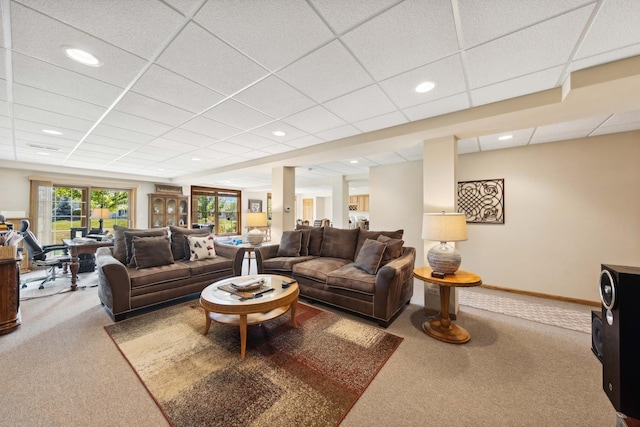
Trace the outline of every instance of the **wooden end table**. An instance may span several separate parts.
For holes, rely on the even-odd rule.
[[[470,335],[468,331],[460,326],[453,323],[449,317],[449,310],[450,292],[452,287],[470,287],[477,286],[482,284],[481,278],[476,274],[460,270],[456,271],[455,275],[447,275],[443,278],[431,277],[432,269],[428,267],[414,268],[413,275],[420,280],[439,285],[441,309],[439,318],[431,318],[424,322],[422,326],[423,331],[428,335],[438,340],[449,343],[460,344],[467,343],[470,339]]]
[[[254,276],[265,278],[265,283],[275,289],[274,291],[264,294],[260,298],[242,300],[237,296],[217,288],[220,286],[230,283],[237,279],[246,279],[247,276],[229,278],[214,283],[205,288],[201,293],[200,302],[205,311],[206,321],[204,335],[208,333],[212,320],[222,323],[236,325],[240,327],[241,347],[241,359],[245,358],[246,349],[247,325],[259,324],[282,315],[290,310],[292,323],[297,329],[296,312],[299,290],[297,282],[284,289],[282,287],[282,281],[290,281],[291,278],[284,276],[263,274]]]
[[[81,238],[79,239],[62,239],[64,244],[69,250],[71,258],[70,270],[71,272],[71,290],[74,291],[77,289],[77,273],[79,269],[79,260],[78,255],[83,254],[95,254],[98,248],[103,247],[112,247],[115,243],[111,241],[99,241],[91,239]]]

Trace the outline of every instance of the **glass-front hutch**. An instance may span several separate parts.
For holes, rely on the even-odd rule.
[[[188,227],[188,200],[188,196],[165,194],[149,194],[149,227],[154,228],[172,226]]]

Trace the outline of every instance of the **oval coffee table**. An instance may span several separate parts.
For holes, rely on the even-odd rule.
[[[297,282],[284,289],[282,287],[282,281],[290,281],[291,277],[263,274],[265,275],[254,275],[250,277],[264,278],[266,284],[275,290],[264,294],[257,298],[243,300],[238,296],[217,288],[237,280],[246,280],[247,276],[234,277],[215,282],[204,289],[201,294],[200,303],[205,310],[206,322],[204,334],[208,333],[212,320],[225,324],[238,325],[240,329],[241,345],[241,359],[245,358],[246,349],[247,325],[259,324],[277,317],[290,310],[293,327],[297,328],[296,315],[296,310],[299,291]]]

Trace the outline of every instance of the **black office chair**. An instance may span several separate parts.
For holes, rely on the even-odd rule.
[[[71,262],[71,258],[68,254],[68,248],[63,244],[41,245],[37,238],[29,229],[30,224],[28,220],[21,220],[20,229],[20,233],[23,237],[23,241],[28,250],[32,264],[39,267],[46,267],[47,273],[45,277],[28,279],[22,283],[22,288],[26,287],[28,282],[41,281],[39,289],[43,289],[45,283],[56,280],[57,276],[57,268],[63,268],[63,273],[68,273],[68,266]],[[62,251],[63,255],[57,255],[48,256],[48,254],[55,251]]]

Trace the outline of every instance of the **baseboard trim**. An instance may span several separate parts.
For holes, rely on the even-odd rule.
[[[519,290],[484,284],[481,285],[481,287],[488,289],[496,290],[518,294],[543,298],[561,301],[575,303],[595,307],[601,307],[601,303],[598,301],[592,301],[566,297],[547,294],[529,291]]]

